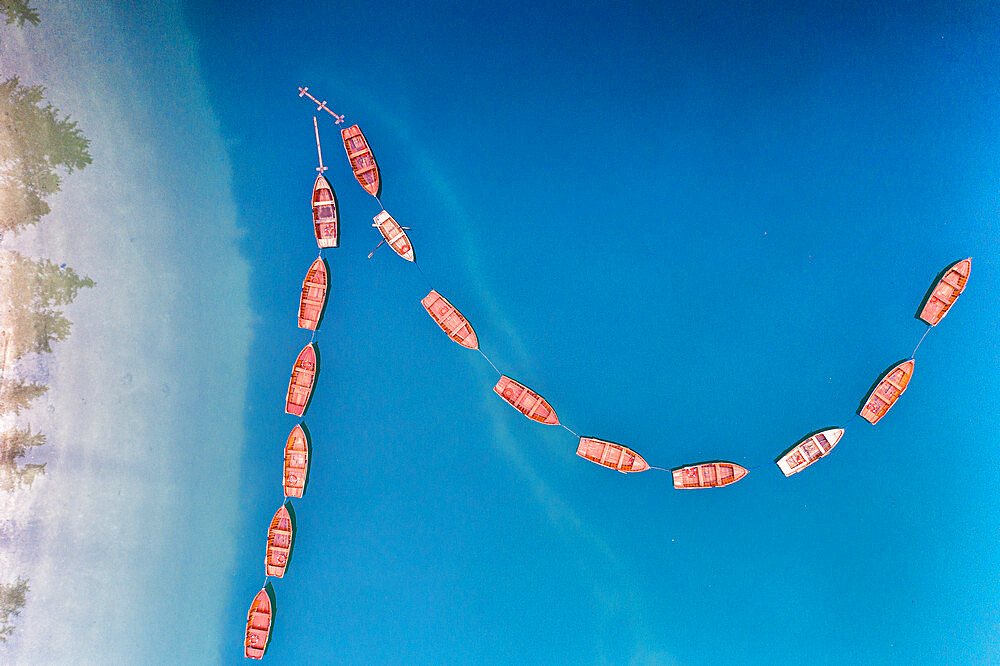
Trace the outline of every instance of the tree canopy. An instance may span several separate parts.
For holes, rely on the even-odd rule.
[[[6,15],[6,24],[16,23],[21,27],[26,22],[36,25],[39,23],[39,16],[36,10],[32,8],[27,0],[0,0],[0,14]]]
[[[80,289],[94,286],[94,281],[85,277],[81,277],[71,268],[64,265],[58,265],[47,259],[32,259],[13,251],[7,251],[2,258],[2,263],[6,265],[11,305],[36,310],[50,309],[55,306],[66,305],[72,302]]]
[[[45,473],[45,463],[40,464],[30,463],[20,467],[18,461],[29,453],[32,448],[44,445],[46,438],[42,433],[32,433],[30,427],[25,429],[14,428],[0,435],[0,489],[10,492],[19,488],[30,487],[37,476]]]
[[[12,251],[0,253],[0,278],[2,278],[4,299],[0,303],[4,308],[4,329],[0,334],[0,355],[9,360],[15,360],[28,353],[52,352],[52,343],[68,338],[71,330],[71,322],[63,314],[59,306],[70,304],[80,289],[94,286],[94,280],[79,276],[74,270],[63,265],[59,266],[46,259],[35,260]]]
[[[13,379],[5,378],[0,383],[0,414],[13,412],[11,413],[18,414],[25,409],[36,399],[45,393],[49,388],[43,384],[32,382],[27,382],[22,378]]]
[[[0,81],[0,115],[4,121],[0,126],[0,205],[0,231],[15,230],[36,223],[41,216],[50,211],[45,199],[60,189],[59,169],[70,173],[91,163],[92,159],[88,151],[89,142],[74,122],[67,116],[60,117],[59,111],[44,99],[44,87],[22,85],[18,77],[14,76]]]
[[[13,619],[20,613],[26,602],[28,592],[30,588],[26,579],[18,577],[15,582],[8,584],[0,584],[0,642],[6,642],[8,637],[13,633]]]
[[[91,163],[89,143],[76,124],[44,99],[44,87],[22,85],[16,75],[0,81],[0,241],[6,231],[15,231],[34,224],[51,211],[46,198],[60,190],[60,172],[70,173]],[[51,343],[68,337],[71,325],[58,307],[71,303],[81,287],[92,287],[94,282],[48,260],[31,260],[15,252],[7,252],[0,281],[7,303],[0,302],[0,320],[3,324],[0,358],[0,413],[19,413],[49,389],[46,385],[8,376],[8,361],[29,352],[52,352]],[[15,427],[0,435],[0,489],[8,491],[31,486],[38,476],[45,473],[45,463],[18,464],[34,448],[45,444],[45,436],[28,428]],[[19,576],[14,582],[0,585],[0,642],[5,643],[14,631],[14,621],[25,605],[29,588],[27,579]],[[39,24],[39,15],[28,0],[0,0],[0,15],[8,25]]]
[[[9,467],[15,464],[21,458],[28,454],[31,449],[45,444],[47,438],[41,433],[32,433],[30,427],[25,429],[13,428],[0,435],[0,467]]]

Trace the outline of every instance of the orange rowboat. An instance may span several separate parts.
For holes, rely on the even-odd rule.
[[[283,483],[283,490],[286,497],[302,497],[307,478],[308,468],[308,442],[301,424],[295,426],[288,437],[284,452]]]
[[[858,413],[872,424],[876,424],[889,410],[905,391],[912,376],[915,364],[914,360],[910,359],[899,364],[884,374],[867,398],[864,404]]]
[[[645,460],[635,452],[627,447],[612,442],[586,437],[581,437],[578,444],[577,455],[598,464],[625,474],[646,471],[649,467]]]
[[[680,489],[720,487],[732,484],[743,478],[749,471],[737,464],[725,461],[703,463],[679,468],[672,470],[674,488]]]
[[[303,282],[300,300],[300,306],[298,318],[298,327],[314,331],[318,328],[326,303],[328,292],[328,271],[325,261],[321,258],[317,258],[311,265]]]
[[[384,210],[374,218],[373,226],[378,229],[388,245],[400,256],[408,261],[415,262],[415,256],[409,239],[402,227]]]
[[[934,327],[946,314],[965,288],[971,271],[971,257],[952,264],[930,292],[919,315],[919,319]]]
[[[316,352],[314,343],[310,343],[303,348],[297,358],[292,371],[287,394],[285,412],[297,416],[302,416],[306,409],[313,389],[317,372]]]
[[[500,379],[494,388],[495,392],[516,409],[532,420],[545,424],[560,425],[557,416],[549,403],[538,394],[511,378],[502,375]]]
[[[798,442],[783,455],[776,463],[786,477],[790,476],[803,470],[831,452],[843,436],[845,431],[843,428],[832,428],[808,436]]]
[[[245,657],[261,660],[263,656],[268,640],[271,627],[272,611],[270,599],[266,589],[261,589],[254,599],[248,613],[245,641]]]
[[[366,140],[357,124],[342,130],[342,136],[348,158],[359,184],[374,197],[379,198],[381,190],[381,186],[379,170],[377,164]]]
[[[278,510],[271,521],[269,529],[265,562],[266,576],[283,577],[286,569],[291,549],[293,528],[291,519],[285,503]]]
[[[339,228],[336,201],[333,189],[323,174],[317,176],[313,190],[312,201],[314,232],[319,248],[334,248],[339,246]]]
[[[429,294],[421,300],[421,303],[430,316],[453,341],[469,349],[477,350],[479,346],[477,337],[472,327],[463,315],[446,299],[435,290],[431,290]]]

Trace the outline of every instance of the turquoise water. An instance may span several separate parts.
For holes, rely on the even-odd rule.
[[[309,338],[294,322],[301,281],[316,252],[307,205],[316,161],[311,105],[295,95],[301,84],[365,131],[382,169],[382,204],[409,232],[425,276],[384,248],[367,260],[380,237],[370,224],[379,207],[353,180],[330,116],[319,116],[327,173],[341,203],[341,248],[325,251],[334,286],[317,342],[323,365],[306,421],[314,441],[310,484],[295,506],[297,534],[289,571],[274,583],[277,613],[267,660],[277,663],[978,663],[998,661],[997,518],[997,212],[997,11],[987,4],[882,11],[863,5],[820,10],[791,6],[770,13],[733,3],[681,8],[578,9],[369,6],[304,4],[293,11],[193,6],[128,21],[130,44],[166,30],[186,48],[116,51],[156,103],[122,106],[155,148],[155,197],[179,206],[166,242],[147,249],[188,288],[178,310],[145,309],[167,346],[190,350],[169,367],[187,387],[207,375],[232,390],[225,399],[177,401],[163,418],[191,429],[210,422],[227,441],[182,431],[168,443],[150,439],[164,477],[135,490],[135,497],[171,500],[163,516],[198,527],[181,568],[164,547],[143,574],[108,592],[137,608],[169,607],[205,648],[191,661],[241,661],[246,608],[261,585],[267,523],[281,502],[281,451],[296,419],[281,412],[292,360]],[[575,432],[625,443],[660,468],[719,458],[758,468],[732,488],[680,493],[660,470],[624,477],[575,457],[576,439],[564,430],[529,422],[492,394],[497,373],[478,355],[450,342],[420,307],[429,282],[468,317],[497,367],[541,393]],[[909,391],[875,428],[852,415],[883,369],[909,356],[926,327],[913,317],[934,276],[948,263],[972,255],[970,287],[922,344]],[[845,423],[848,433],[829,457],[786,480],[771,461],[808,432]],[[118,621],[94,651],[160,661],[171,642],[140,616],[136,629]],[[142,507],[127,548],[137,552],[162,515]],[[239,271],[228,288],[195,276],[198,264]],[[44,626],[41,601],[22,625]],[[196,478],[193,469],[207,451],[215,456]]]

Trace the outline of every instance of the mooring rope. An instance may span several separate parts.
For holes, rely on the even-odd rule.
[[[924,340],[933,327],[929,326],[928,325],[927,329],[921,337],[919,341],[911,354],[910,359],[914,358],[917,351]]]

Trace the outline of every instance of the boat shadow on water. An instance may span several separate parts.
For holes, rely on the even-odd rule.
[[[365,136],[365,142],[373,163],[376,168],[376,174],[378,174],[378,185],[376,193],[373,195],[376,199],[380,199],[382,192],[382,187],[383,183],[381,178],[379,162],[375,154],[374,150],[368,142]]]
[[[287,575],[290,569],[292,561],[294,555],[295,543],[297,536],[297,521],[296,516],[292,502],[292,498],[288,498],[285,504],[286,509],[289,515],[291,526],[291,536],[288,554],[286,559],[285,570],[285,574]]]
[[[276,597],[272,583],[270,581],[266,583],[264,588],[268,596],[271,609],[271,619],[270,630],[268,633],[267,640],[263,651],[263,655],[266,655],[274,634],[275,622],[277,615]]]
[[[305,481],[302,490],[302,496],[304,497],[309,485],[313,455],[313,447],[311,434],[305,422],[303,421],[298,424],[302,429],[305,439],[307,455]]]
[[[320,347],[315,341],[311,343],[315,356],[315,364],[312,387],[309,393],[309,397],[303,407],[301,417],[305,417],[315,396],[322,365]]]
[[[860,415],[872,393],[886,376],[897,366],[909,360],[909,356],[894,362],[879,372],[875,380],[865,392],[855,412]],[[937,282],[934,283],[936,286]]]
[[[330,300],[332,283],[332,276],[330,270],[329,264],[325,258],[321,258],[326,271],[326,292],[323,305],[318,316],[315,331],[319,331],[321,327]],[[336,195],[334,192],[334,200],[336,200]],[[318,346],[317,348],[317,361],[318,359]]]
[[[948,265],[937,274],[929,286],[925,295],[919,304],[914,314],[914,318],[920,321],[924,324],[928,325],[920,316],[924,308],[930,300],[933,294],[935,289],[939,283],[951,269],[962,261],[957,261]]]

